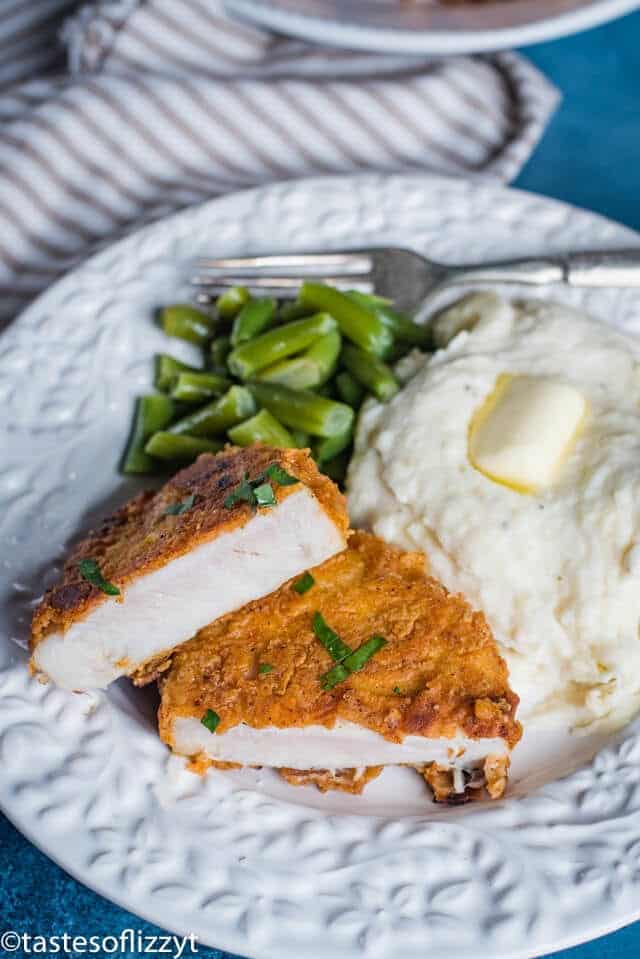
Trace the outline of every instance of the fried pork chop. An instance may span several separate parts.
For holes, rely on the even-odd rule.
[[[515,714],[518,698],[509,687],[507,670],[484,617],[426,574],[423,554],[401,552],[368,533],[355,533],[347,549],[311,571],[314,584],[300,596],[298,579],[208,626],[173,655],[161,679],[160,736],[176,752],[190,757],[201,768],[209,762],[278,767],[291,783],[315,782],[320,788],[342,788],[355,793],[386,764],[407,764],[419,768],[439,800],[462,800],[484,785],[496,797],[505,789],[509,752],[522,735]],[[364,664],[329,689],[323,677],[337,664],[318,637],[318,615],[352,651],[376,635],[387,641]]]
[[[167,653],[217,618],[272,592],[289,578],[344,549],[348,525],[345,501],[335,485],[320,473],[307,452],[256,447],[227,450],[215,456],[207,453],[172,478],[158,493],[145,493],[128,503],[79,544],[66,563],[61,583],[47,592],[34,615],[32,627],[32,668],[66,688],[78,690],[103,687],[122,674],[133,674],[153,658]],[[272,487],[262,492],[275,501],[263,507],[246,499],[247,480],[256,486],[260,476]],[[238,490],[241,494],[232,504],[228,498]]]

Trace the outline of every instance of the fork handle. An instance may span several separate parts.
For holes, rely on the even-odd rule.
[[[452,284],[478,282],[487,283],[513,283],[539,285],[562,282],[578,287],[640,287],[640,249],[583,252],[551,257],[501,261],[475,266],[450,267],[447,271],[444,282],[448,285]]]

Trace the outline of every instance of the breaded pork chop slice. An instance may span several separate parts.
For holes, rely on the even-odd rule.
[[[61,582],[47,592],[34,614],[32,629],[32,669],[68,689],[79,690],[103,687],[121,675],[135,673],[149,661],[171,651],[212,621],[269,593],[300,571],[320,563],[345,548],[348,526],[345,499],[334,484],[319,472],[306,450],[279,450],[257,446],[201,455],[195,463],[177,474],[156,493],[143,494],[124,506],[79,544],[66,562]]]
[[[367,533],[353,533],[346,550],[278,590],[207,627],[174,654],[168,672],[161,679],[160,736],[173,750],[191,758],[198,769],[211,762],[277,767],[289,781],[357,791],[386,764],[404,764],[418,767],[439,799],[460,801],[485,787],[495,797],[503,792],[511,749],[522,734],[515,715],[518,699],[509,686],[507,669],[484,616],[426,574],[424,554],[402,552]]]

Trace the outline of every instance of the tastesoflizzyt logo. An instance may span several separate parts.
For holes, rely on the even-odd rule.
[[[164,956],[174,959],[197,955],[198,951],[197,940],[194,934],[182,937],[173,935],[151,935],[136,929],[124,929],[117,935],[93,936],[74,935],[67,933],[49,936],[7,930],[0,934],[0,956],[15,954],[22,956],[38,955],[47,957],[57,955],[80,955],[107,956],[127,954],[141,955]]]

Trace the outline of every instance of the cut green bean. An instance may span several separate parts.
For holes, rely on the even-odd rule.
[[[183,372],[199,372],[198,368],[180,361],[169,355],[163,353],[157,354],[154,358],[154,386],[159,390],[163,392],[168,392],[174,384],[178,375]]]
[[[326,462],[333,459],[345,450],[350,444],[353,438],[353,429],[351,426],[340,434],[330,437],[326,437],[319,440],[313,445],[313,456],[320,467]]]
[[[222,336],[214,338],[210,345],[210,354],[211,364],[215,370],[226,370],[227,358],[231,350],[231,341],[230,336]]]
[[[175,411],[174,403],[166,396],[161,394],[139,397],[136,403],[133,425],[129,441],[122,462],[122,471],[126,474],[139,474],[150,473],[154,471],[155,465],[151,458],[145,451],[145,446],[153,434],[163,429],[170,423]]]
[[[283,425],[270,413],[265,408],[253,417],[228,430],[228,437],[235,445],[243,447],[249,446],[255,443],[260,443],[277,448],[289,448],[295,445],[293,438]]]
[[[145,452],[151,456],[166,461],[191,461],[204,452],[218,452],[225,446],[222,442],[186,435],[178,435],[165,431],[159,431],[154,434],[145,446]]]
[[[310,315],[314,312],[298,300],[294,300],[286,303],[281,306],[278,312],[277,318],[279,323],[286,323],[303,318]]]
[[[277,384],[253,383],[249,387],[257,403],[267,409],[286,426],[292,429],[301,430],[314,436],[334,436],[342,433],[352,425],[354,417],[353,410],[345,404],[327,399],[309,391],[296,391]]]
[[[343,371],[337,375],[335,380],[337,391],[340,398],[346,403],[356,410],[360,407],[366,392],[362,385],[347,371]]]
[[[343,364],[351,374],[377,398],[383,402],[387,401],[399,391],[399,385],[391,369],[379,359],[364,351],[347,344],[343,349],[341,357]]]
[[[391,331],[397,340],[425,349],[430,348],[432,341],[430,329],[426,326],[415,323],[409,316],[393,309],[390,305],[390,301],[357,291],[351,291],[347,294],[352,300],[376,314],[380,319]]]
[[[217,374],[205,372],[197,372],[195,373],[179,373],[170,394],[173,399],[188,403],[202,403],[213,396],[219,396],[231,387],[231,380]]]
[[[293,444],[296,448],[303,449],[310,447],[311,443],[309,434],[300,430],[290,430],[293,441]]]
[[[318,314],[310,317],[277,327],[235,348],[228,357],[228,366],[233,374],[243,379],[248,379],[280,360],[305,350],[316,340],[336,330],[337,325],[334,319],[326,314]]]
[[[250,295],[248,289],[243,286],[235,286],[230,288],[220,295],[216,302],[216,309],[219,316],[224,320],[229,321],[233,319],[239,312],[250,300]]]
[[[301,288],[299,298],[301,302],[311,308],[328,313],[335,318],[343,335],[349,339],[362,349],[379,356],[384,356],[391,348],[393,341],[393,335],[391,331],[374,312],[356,302],[347,295],[331,287],[317,283],[305,282]]]
[[[256,378],[260,381],[280,383],[293,389],[312,389],[325,383],[334,372],[341,349],[342,339],[338,331],[334,331],[316,339],[308,349],[298,356],[283,360],[269,366],[259,372]]]
[[[173,434],[185,434],[198,437],[203,436],[211,436],[222,433],[251,416],[256,410],[256,404],[252,394],[247,388],[235,384],[220,398],[204,406],[182,418],[172,425],[169,430]]]
[[[183,339],[198,345],[203,345],[213,336],[215,329],[215,324],[211,317],[188,304],[177,304],[163,308],[160,314],[161,325],[165,333],[171,336]]]
[[[350,457],[350,450],[346,450],[334,458],[326,461],[321,466],[321,471],[342,488],[346,478]]]
[[[231,342],[234,347],[252,340],[270,326],[275,316],[277,308],[277,302],[271,298],[263,298],[261,299],[251,300],[244,305],[234,320],[231,335]]]

